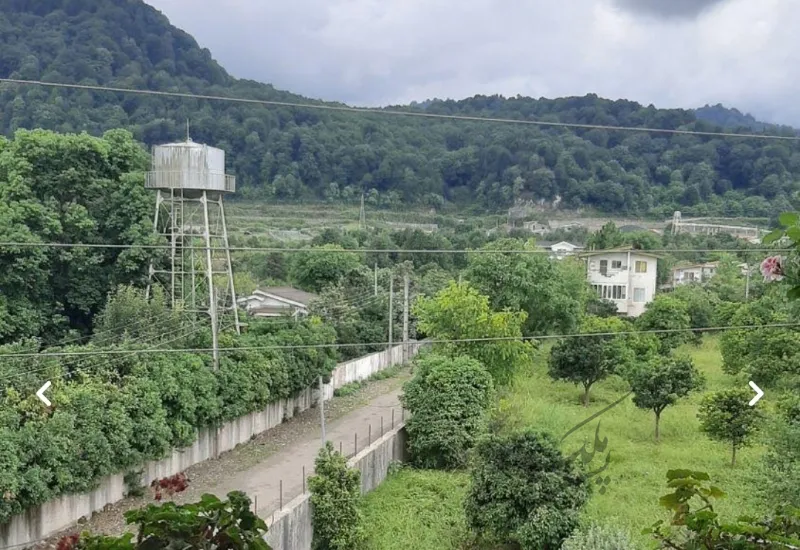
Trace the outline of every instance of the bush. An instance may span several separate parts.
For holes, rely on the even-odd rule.
[[[627,533],[615,528],[600,524],[592,524],[587,527],[577,530],[563,543],[561,550],[638,550],[638,546],[634,543]]]
[[[345,457],[335,451],[331,442],[326,442],[325,447],[321,449],[315,462],[315,475],[308,480],[311,493],[313,540],[312,546],[314,550],[357,550],[364,541],[364,533],[361,514],[358,506],[361,495],[360,474],[358,470],[349,468]]]
[[[503,544],[517,544],[524,550],[556,550],[578,525],[580,511],[590,495],[586,477],[567,457],[563,456],[551,436],[528,431],[508,436],[490,435],[476,446],[475,464],[471,476],[471,485],[465,504],[467,524],[483,540]]]
[[[422,468],[445,469],[461,468],[467,464],[467,451],[473,447],[477,437],[485,431],[488,423],[488,408],[491,402],[493,390],[492,376],[478,361],[468,357],[447,358],[433,353],[417,359],[414,377],[404,385],[404,392],[400,399],[411,415],[406,424],[409,440],[408,444],[412,462]]]
[[[186,446],[194,440],[198,429],[261,409],[271,402],[292,396],[299,389],[316,382],[318,375],[328,379],[335,364],[334,348],[306,348],[298,350],[234,351],[222,354],[219,370],[213,371],[209,354],[179,353],[117,354],[110,360],[108,355],[68,357],[56,367],[49,358],[41,363],[54,375],[50,395],[53,406],[45,409],[35,396],[31,379],[7,377],[7,386],[0,388],[0,483],[0,524],[22,511],[65,493],[83,492],[92,489],[100,477],[128,470],[142,461],[160,459],[172,449]],[[304,345],[334,342],[333,330],[317,320],[310,319],[279,330],[253,323],[250,333],[241,337],[225,334],[220,338],[222,347],[278,345]],[[5,373],[2,354],[20,352],[15,346],[0,347],[0,374]],[[117,351],[151,345],[126,343],[111,348]],[[74,348],[80,351],[105,349],[92,345]]]

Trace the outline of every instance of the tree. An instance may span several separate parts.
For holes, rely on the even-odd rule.
[[[563,456],[553,438],[548,435],[529,431],[505,436],[493,434],[482,440],[475,449],[475,462],[471,474],[471,485],[465,501],[465,511],[468,526],[483,540],[500,544],[514,544],[525,550],[557,550],[578,524],[580,511],[589,498],[589,486],[586,478],[567,457]]]
[[[465,355],[473,358],[486,367],[497,385],[508,383],[519,369],[531,363],[533,344],[522,340],[522,327],[527,316],[526,312],[493,312],[489,305],[489,298],[481,294],[467,283],[451,282],[448,287],[438,293],[432,298],[420,297],[414,305],[412,310],[417,319],[417,331],[436,341],[434,348],[444,354],[453,357]]]
[[[408,444],[413,463],[423,468],[444,469],[462,468],[466,465],[468,452],[474,445],[477,438],[486,430],[493,389],[492,377],[478,361],[469,357],[456,357],[452,358],[431,354],[415,360],[414,377],[404,385],[401,401],[411,415],[406,423],[409,439]]]
[[[348,467],[346,458],[334,449],[332,443],[328,441],[320,451],[315,461],[315,475],[309,479],[309,487],[311,494],[313,537],[312,547],[316,550],[347,550],[359,548],[364,538],[362,519],[358,505],[361,495],[360,470]]]
[[[598,231],[590,235],[587,244],[587,248],[591,250],[611,249],[616,248],[624,244],[625,240],[623,233],[617,228],[613,221],[609,221]]]
[[[589,406],[589,390],[597,382],[615,373],[622,366],[628,363],[633,358],[633,352],[626,344],[626,339],[621,336],[605,336],[592,336],[570,337],[560,340],[551,350],[548,365],[548,373],[553,379],[566,381],[583,386],[584,391],[582,399],[584,406]],[[625,322],[617,318],[602,318],[590,316],[584,319],[581,328],[581,333],[606,333],[620,332],[626,328]]]
[[[732,449],[731,465],[736,465],[736,454],[737,450],[749,444],[752,437],[760,428],[760,424],[763,420],[763,414],[754,407],[749,406],[751,395],[746,389],[730,389],[705,396],[700,406],[698,417],[701,423],[701,428],[710,438],[729,443]]]
[[[662,354],[667,354],[672,350],[687,341],[690,334],[691,320],[686,303],[675,297],[666,294],[656,295],[654,300],[648,304],[646,310],[637,320],[637,329],[644,331],[660,331],[656,335],[660,341]]]
[[[156,548],[189,548],[201,550],[271,550],[264,538],[268,530],[265,522],[253,512],[250,499],[243,492],[235,491],[228,494],[228,499],[223,501],[211,494],[204,494],[198,503],[179,505],[171,501],[158,505],[151,504],[140,510],[125,512],[126,523],[139,526],[134,541],[134,534],[128,533],[119,537],[99,536],[86,533],[66,538],[62,547],[66,550],[146,550]]]
[[[491,308],[499,311],[507,308],[514,311],[521,310],[528,313],[524,329],[526,334],[544,334],[552,332],[572,332],[576,326],[583,307],[581,299],[585,297],[586,280],[584,275],[582,279],[584,294],[567,292],[557,263],[543,254],[532,253],[536,248],[533,240],[526,242],[515,239],[501,239],[484,245],[479,251],[468,256],[469,265],[465,277],[483,294],[489,296]],[[519,253],[520,250],[527,250],[531,253]]]
[[[725,522],[715,510],[714,500],[726,497],[724,491],[710,483],[710,477],[707,473],[680,469],[667,471],[667,485],[675,490],[660,498],[660,504],[673,513],[668,527],[661,519],[643,532],[651,534],[660,544],[660,548],[675,550],[712,550],[725,549],[748,550],[782,550],[800,547],[800,509],[779,510],[769,518],[742,517],[732,522]]]
[[[102,138],[71,134],[61,135],[42,130],[28,131],[19,130],[12,141],[0,139],[0,241],[28,243],[83,243],[114,245],[108,248],[67,248],[39,246],[4,247],[0,253],[0,288],[4,289],[0,303],[0,343],[30,336],[41,336],[46,343],[55,343],[71,331],[89,334],[95,316],[103,306],[108,292],[120,284],[140,284],[146,281],[148,263],[162,257],[163,250],[145,249],[138,245],[165,244],[152,231],[152,199],[144,188],[142,171],[147,168],[148,156],[127,131],[107,131]]]
[[[702,375],[694,366],[691,359],[687,357],[661,357],[652,359],[634,371],[629,378],[631,388],[634,393],[633,402],[639,408],[652,410],[655,415],[655,440],[659,441],[659,426],[661,415],[666,408],[674,404],[677,400],[702,387],[704,380]]]
[[[319,291],[328,286],[336,284],[362,265],[358,253],[347,252],[340,245],[328,244],[311,250],[297,253],[291,265],[289,274],[292,281],[301,287],[310,291]]]

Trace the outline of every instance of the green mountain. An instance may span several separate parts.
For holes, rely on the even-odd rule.
[[[96,133],[123,126],[148,145],[184,138],[186,121],[190,119],[192,138],[225,149],[243,195],[288,200],[316,198],[354,201],[365,191],[369,202],[391,207],[406,203],[441,204],[443,200],[499,209],[519,201],[557,201],[566,208],[591,207],[610,212],[669,216],[675,208],[691,215],[765,216],[790,206],[800,186],[800,146],[791,142],[740,138],[728,139],[592,129],[575,130],[497,123],[437,120],[377,114],[340,113],[308,109],[4,84],[0,86],[0,131],[9,135],[19,128],[40,127],[59,131]],[[312,101],[265,84],[232,78],[191,36],[171,25],[166,17],[140,0],[0,0],[0,76],[7,77],[308,103]],[[545,120],[575,123],[715,131],[719,126],[697,118],[693,110],[665,110],[624,100],[613,101],[592,96],[552,99],[477,97],[457,101],[434,100],[395,109],[423,110],[429,113]]]
[[[713,106],[708,105],[694,110],[698,119],[707,121],[727,129],[740,129],[748,131],[762,132],[766,131],[783,133],[788,132],[797,134],[797,130],[789,126],[783,126],[762,122],[758,120],[750,114],[745,114],[734,108],[726,108],[721,104],[717,104]]]

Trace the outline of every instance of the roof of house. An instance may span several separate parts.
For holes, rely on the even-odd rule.
[[[642,256],[646,256],[656,258],[661,258],[661,256],[642,250],[630,248],[615,248],[613,249],[608,249],[592,250],[581,253],[580,256],[584,257],[600,255],[612,253],[626,253],[630,252]]]
[[[259,293],[273,296],[279,299],[287,300],[293,302],[306,306],[310,304],[314,300],[318,298],[318,295],[290,287],[268,287],[257,289],[253,294],[259,294]]]
[[[715,261],[711,262],[706,262],[686,263],[682,263],[676,264],[673,268],[673,270],[683,269],[698,268],[707,268],[718,267],[719,263],[720,262]]]
[[[580,249],[584,248],[583,246],[574,244],[566,241],[557,241],[559,242],[551,241],[536,241],[536,245],[542,248],[549,249],[557,245],[567,245],[576,249]]]

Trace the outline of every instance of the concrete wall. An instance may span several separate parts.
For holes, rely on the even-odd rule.
[[[348,460],[348,465],[359,469],[361,473],[362,494],[366,494],[381,484],[386,479],[390,463],[397,461],[404,462],[407,458],[407,437],[404,423],[400,425]],[[306,492],[290,502],[279,512],[275,513],[274,519],[267,519],[269,529],[266,538],[273,550],[311,550],[313,532],[312,521],[313,510],[310,504],[310,492]]]
[[[313,406],[318,400],[318,389],[313,385],[292,398],[274,402],[262,410],[245,415],[222,425],[217,433],[215,429],[204,428],[198,431],[197,439],[191,446],[173,450],[169,456],[161,460],[148,462],[136,469],[143,469],[142,484],[148,487],[153,480],[176,474],[194,465],[217,456],[280,424],[287,419]],[[87,493],[62,495],[12,518],[10,522],[0,526],[0,549],[29,543],[49,536],[73,525],[79,520],[124,498],[125,493],[124,474],[120,473],[101,479],[96,490]],[[367,379],[372,374],[400,362],[403,356],[402,344],[391,349],[339,364],[332,374],[331,382],[323,386],[324,400],[332,399],[334,390],[346,384]],[[409,358],[415,355],[422,344],[413,342],[409,347]]]

